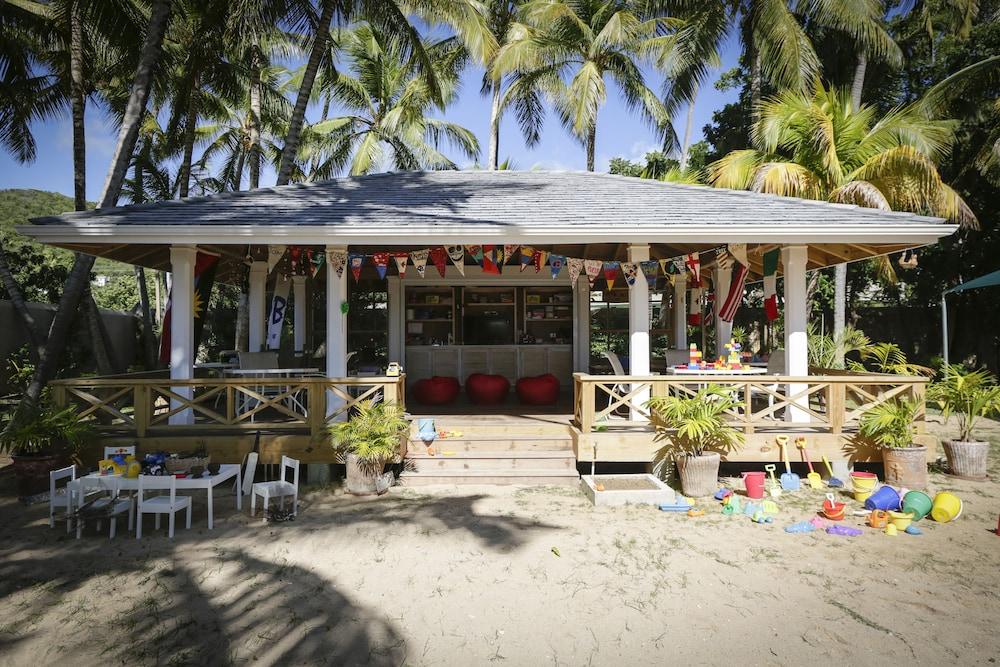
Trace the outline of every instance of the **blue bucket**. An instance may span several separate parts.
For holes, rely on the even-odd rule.
[[[875,510],[894,511],[899,509],[901,504],[901,499],[899,493],[892,487],[887,485],[883,485],[866,500],[864,506],[868,510]]]

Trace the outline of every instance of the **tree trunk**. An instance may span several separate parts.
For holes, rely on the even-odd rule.
[[[698,86],[696,84],[693,90],[691,100],[688,105],[685,130],[680,160],[680,167],[681,171],[686,170],[688,165],[690,142],[693,126],[695,102],[698,94]]]
[[[291,117],[280,160],[276,185],[288,185],[297,152],[306,109],[321,60],[324,56],[329,38],[329,27],[333,16],[334,0],[322,0],[322,10],[309,60],[300,86],[297,93],[296,103]]]
[[[595,156],[596,134],[596,118],[588,130],[588,134],[586,142],[586,147],[587,171],[591,172],[595,171]]]
[[[856,65],[851,91],[852,109],[856,112],[860,109],[867,65],[867,55],[862,51],[858,56],[858,61]]]
[[[14,308],[19,315],[27,333],[30,345],[31,360],[37,362],[44,339],[43,334],[28,307],[20,287],[13,275],[8,264],[6,254],[0,246],[0,281],[5,289]]]
[[[189,94],[189,100],[185,123],[183,153],[182,161],[179,169],[178,178],[179,183],[178,194],[181,199],[188,197],[189,191],[193,157],[193,147],[195,139],[198,114],[198,105],[200,94],[200,77],[195,73],[192,89]]]
[[[237,316],[235,326],[235,334],[234,349],[241,352],[247,352],[249,348],[248,339],[249,329],[248,296],[246,291],[241,289],[238,299]]]
[[[762,93],[762,73],[758,55],[755,49],[752,56],[750,88],[751,92],[751,120],[753,125],[756,125],[760,119],[760,109]]]
[[[249,147],[247,152],[250,163],[249,168],[249,190],[257,189],[259,185],[261,161],[260,140],[261,92],[259,58],[255,49],[252,57],[251,80],[249,88],[250,98],[250,115],[248,132],[249,136]]]
[[[170,0],[153,0],[147,31],[115,150],[99,204],[100,208],[113,207],[118,200],[139,132],[139,123],[147,102],[154,68],[159,58],[163,38],[168,22],[171,4]],[[86,287],[95,257],[78,253],[68,277],[57,311],[52,321],[46,343],[40,350],[39,361],[31,382],[22,396],[18,409],[18,414],[33,410],[36,406],[43,389],[56,372],[59,360],[65,346],[67,335]]]
[[[489,170],[497,170],[499,165],[499,155],[500,112],[501,92],[501,86],[499,81],[494,81],[493,85],[490,124],[490,130],[489,151],[488,158],[489,162],[488,167]]]
[[[319,156],[318,154],[314,156],[308,176],[308,180],[311,182],[315,180],[315,175],[319,168],[320,162]],[[331,99],[329,94],[324,94],[324,101],[321,113],[321,122],[327,120],[328,118]]]
[[[236,167],[231,184],[233,191],[240,191],[242,184],[242,173],[245,167],[246,157],[248,151],[241,151],[241,152],[238,158]]]
[[[108,351],[107,342],[102,325],[99,309],[94,301],[90,286],[88,284],[84,295],[87,325],[93,354],[98,375],[105,376],[114,374],[114,367]]]
[[[134,268],[140,300],[140,307],[143,330],[142,337],[143,341],[145,370],[153,370],[157,364],[157,352],[156,337],[154,331],[146,279],[143,267],[136,265]]]
[[[86,210],[86,152],[85,129],[85,93],[82,61],[83,57],[83,40],[80,13],[80,0],[73,2],[70,13],[70,59],[72,126],[73,142],[74,194],[74,206],[77,211]]]
[[[835,357],[835,364],[837,368],[843,368],[844,362],[843,336],[846,326],[846,307],[847,263],[835,265],[834,319],[832,335],[836,344]]]

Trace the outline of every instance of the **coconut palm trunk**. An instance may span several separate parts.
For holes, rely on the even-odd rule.
[[[85,129],[85,92],[83,76],[83,31],[80,13],[80,1],[74,1],[70,13],[70,54],[71,104],[74,178],[74,206],[77,211],[86,210],[86,152]]]
[[[104,376],[113,374],[114,368],[106,345],[99,308],[94,300],[89,284],[84,293],[84,304],[86,312],[86,318],[93,356],[98,374]]]
[[[37,361],[40,349],[44,341],[44,336],[28,307],[20,286],[14,277],[7,260],[7,256],[2,247],[0,247],[0,282],[6,290],[9,298],[21,320],[27,333],[30,345],[30,353],[33,361]]]
[[[695,102],[698,94],[698,87],[695,83],[687,109],[685,129],[679,167],[680,166],[681,171],[687,170],[689,154],[694,117]]]
[[[864,52],[859,52],[851,89],[851,98],[853,109],[856,110],[860,108],[862,101],[862,95],[868,61],[867,56]]]
[[[182,160],[178,175],[178,194],[180,198],[187,198],[189,194],[190,182],[192,170],[193,152],[198,116],[198,109],[200,82],[199,76],[195,74],[189,95],[188,106],[185,121],[183,152]]]
[[[140,301],[140,308],[143,330],[142,334],[145,366],[147,370],[151,370],[157,366],[157,348],[146,278],[144,268],[136,265],[134,269]]]
[[[250,114],[248,130],[249,140],[248,157],[250,162],[249,169],[249,190],[257,189],[259,185],[261,161],[260,140],[261,92],[259,59],[255,48],[251,70],[251,79],[249,87],[250,109]]]
[[[287,185],[293,169],[306,110],[316,76],[330,37],[329,27],[332,20],[335,4],[333,0],[322,0],[322,9],[309,59],[298,91],[295,105],[289,124],[279,164],[277,185]]]
[[[596,135],[596,118],[589,126],[587,135],[586,144],[587,171],[591,172],[595,171],[595,157]]]
[[[494,81],[492,88],[492,98],[490,122],[490,128],[489,151],[488,157],[490,170],[497,170],[499,165],[499,142],[500,128],[501,86],[499,81]]]
[[[153,0],[147,30],[115,150],[99,204],[101,208],[112,207],[117,203],[139,133],[139,124],[148,99],[154,66],[158,62],[171,8],[171,0]],[[24,393],[18,408],[18,414],[35,409],[43,389],[56,372],[59,359],[65,346],[68,333],[90,279],[90,274],[95,258],[89,255],[77,254],[61,297],[58,308],[50,327],[47,340],[40,350],[39,361],[32,379]]]

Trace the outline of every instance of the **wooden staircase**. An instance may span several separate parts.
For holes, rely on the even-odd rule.
[[[437,484],[560,485],[577,484],[579,479],[569,424],[550,419],[533,420],[529,417],[496,415],[434,416],[436,430],[462,433],[454,437],[437,437],[433,444],[435,455],[428,454],[428,448],[420,438],[417,417],[411,425],[406,468],[399,479],[404,486],[417,486]]]

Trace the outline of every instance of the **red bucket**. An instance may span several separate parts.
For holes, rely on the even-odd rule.
[[[765,472],[745,472],[742,473],[748,497],[752,499],[762,499],[764,496],[765,482]]]

